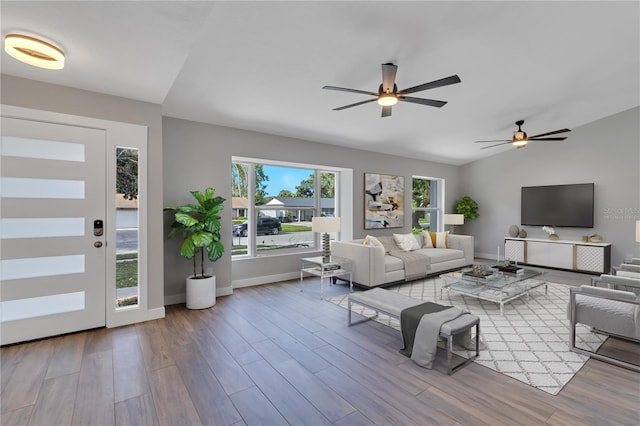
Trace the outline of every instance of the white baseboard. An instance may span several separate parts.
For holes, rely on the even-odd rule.
[[[182,304],[186,303],[186,293],[178,293],[180,294],[169,295],[164,297],[164,305],[166,306],[176,304]],[[222,288],[216,288],[216,297],[227,296],[233,294],[233,289],[230,285]]]
[[[232,284],[233,288],[240,288],[253,286],[273,283],[282,281],[286,281],[300,278],[300,272],[288,272],[286,273],[278,274],[274,275],[257,277],[246,279],[233,281]]]

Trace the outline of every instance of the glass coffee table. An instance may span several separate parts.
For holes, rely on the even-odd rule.
[[[536,269],[524,268],[521,274],[505,273],[495,270],[489,271],[484,274],[474,274],[473,268],[466,268],[462,270],[439,275],[445,281],[441,288],[440,299],[442,299],[443,290],[451,291],[479,299],[495,302],[500,305],[500,315],[503,315],[504,305],[509,302],[524,296],[528,299],[530,291],[543,286],[547,295],[547,283],[539,278],[544,272]]]

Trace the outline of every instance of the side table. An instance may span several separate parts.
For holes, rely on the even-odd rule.
[[[320,298],[323,299],[323,283],[325,278],[334,278],[340,276],[349,276],[350,291],[353,291],[352,274],[352,261],[348,259],[339,257],[332,256],[329,262],[323,262],[322,256],[313,257],[301,258],[302,266],[300,272],[300,291],[303,291],[302,282],[305,273],[315,276],[320,277]]]

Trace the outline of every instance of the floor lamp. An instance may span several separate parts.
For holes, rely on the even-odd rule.
[[[330,238],[329,233],[340,231],[340,217],[312,217],[312,231],[323,233],[322,238],[322,251],[323,263],[328,263],[330,260]]]
[[[451,233],[454,234],[454,231],[455,225],[463,225],[464,223],[464,215],[462,214],[445,214],[444,217],[444,221],[443,221],[445,225],[451,225]]]

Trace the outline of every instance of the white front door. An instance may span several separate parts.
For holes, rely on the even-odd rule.
[[[97,327],[105,325],[105,297],[106,227],[112,225],[105,222],[105,158],[106,130],[23,119],[1,117],[0,174],[0,295],[1,345]],[[101,236],[99,228],[101,223],[103,227]]]

